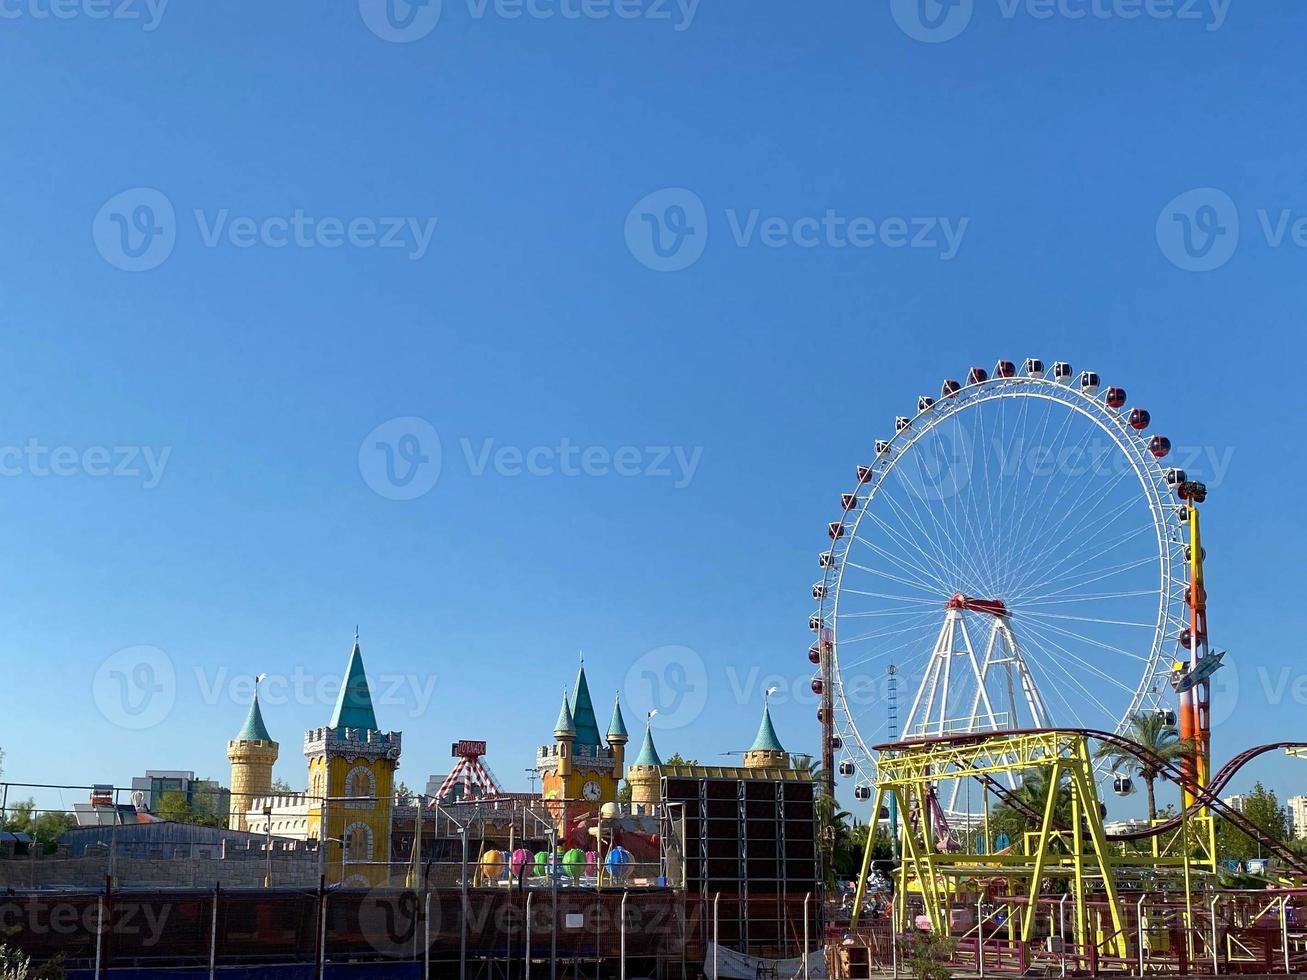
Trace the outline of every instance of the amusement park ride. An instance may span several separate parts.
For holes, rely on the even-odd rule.
[[[1267,835],[1218,796],[1243,765],[1270,750],[1300,752],[1307,743],[1285,742],[1248,749],[1213,775],[1210,766],[1211,681],[1225,654],[1209,651],[1200,509],[1207,487],[1164,461],[1173,448],[1168,437],[1147,434],[1152,418],[1118,387],[1101,388],[1097,373],[1032,359],[970,370],[965,382],[945,380],[938,399],[922,395],[915,415],[898,417],[892,438],[879,440],[828,532],[810,625],[828,777],[854,777],[854,798],[871,801],[874,820],[885,819],[901,856],[892,901],[892,934],[923,928],[957,940],[955,959],[980,971],[1026,970],[1041,960],[1064,972],[1184,972],[1195,962],[1225,973],[1274,959],[1277,973],[1307,969],[1307,935],[1291,931],[1294,904],[1307,904],[1307,859]],[[1270,890],[1252,899],[1217,890],[1216,817],[1250,836],[1275,858]],[[1143,772],[1178,784],[1181,809],[1124,832],[1108,833],[1100,786],[1127,796]],[[1177,764],[1162,759],[1130,738],[1136,724],[1154,714],[1192,749]],[[916,686],[900,735],[885,728],[887,697],[865,696],[883,678]],[[990,799],[1024,816],[1028,830],[1016,841],[989,834]],[[855,934],[867,895],[874,834],[869,836],[853,908]]]

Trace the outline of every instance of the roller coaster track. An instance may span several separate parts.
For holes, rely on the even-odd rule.
[[[1307,875],[1307,859],[1299,855],[1282,842],[1270,837],[1239,811],[1222,800],[1219,794],[1245,765],[1265,753],[1282,749],[1307,748],[1307,742],[1283,741],[1251,747],[1237,754],[1214,775],[1207,786],[1195,791],[1195,799],[1189,808],[1162,822],[1139,830],[1106,835],[1112,841],[1136,841],[1156,836],[1180,827],[1185,820],[1207,808],[1252,839],[1297,873]],[[1023,729],[950,735],[873,746],[878,752],[910,749],[932,744],[957,746],[980,742],[1002,735],[1025,735],[1058,732],[1084,736],[1112,746],[1139,760],[1144,766],[1177,785],[1183,785],[1184,775],[1177,764],[1163,759],[1125,736],[1094,729]],[[1008,805],[1021,812],[1037,825],[1042,821],[1042,816],[991,775],[978,773],[974,776],[992,790]]]

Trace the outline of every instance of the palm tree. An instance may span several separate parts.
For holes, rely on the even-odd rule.
[[[1192,740],[1181,739],[1177,730],[1160,712],[1139,712],[1131,717],[1127,737],[1151,754],[1165,762],[1179,762],[1196,750]],[[1145,782],[1147,789],[1148,815],[1150,822],[1157,819],[1155,783],[1160,774],[1152,765],[1115,745],[1103,744],[1097,749],[1096,758],[1107,761],[1115,770],[1133,771]]]

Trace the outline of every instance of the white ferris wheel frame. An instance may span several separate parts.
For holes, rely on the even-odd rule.
[[[811,621],[820,644],[823,630],[829,630],[833,721],[845,757],[854,764],[854,778],[860,785],[875,781],[875,753],[860,732],[846,693],[839,661],[839,603],[848,552],[858,537],[858,529],[884,482],[919,441],[946,420],[985,403],[1004,398],[1036,398],[1052,401],[1080,414],[1111,439],[1134,472],[1152,515],[1157,548],[1158,598],[1153,637],[1139,682],[1115,726],[1115,732],[1124,733],[1133,714],[1145,709],[1161,709],[1163,693],[1159,682],[1167,673],[1161,662],[1168,639],[1174,643],[1185,624],[1185,579],[1183,574],[1185,535],[1180,532],[1179,514],[1183,503],[1176,499],[1165,475],[1169,468],[1148,449],[1150,436],[1134,430],[1127,422],[1128,409],[1111,409],[1094,390],[1081,389],[1075,378],[1064,380],[1020,374],[1014,377],[993,377],[963,386],[919,411],[889,439],[872,461],[868,480],[854,486],[855,505],[845,511],[839,525],[844,532],[823,555],[825,567],[817,612]]]

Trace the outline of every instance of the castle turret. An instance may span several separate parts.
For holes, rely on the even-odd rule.
[[[627,780],[631,787],[632,803],[640,807],[656,805],[661,799],[661,769],[662,763],[653,741],[651,729],[647,722],[645,735],[640,752],[628,770]]]
[[[629,738],[622,714],[620,703],[620,695],[615,700],[612,717],[607,732],[607,741],[612,753],[614,768],[613,778],[619,782],[624,776],[624,761],[625,747]]]
[[[329,726],[306,731],[303,747],[309,764],[309,835],[327,841],[328,882],[357,886],[385,884],[389,879],[390,844],[395,775],[403,741],[401,733],[379,730],[356,634],[343,682]]]
[[[559,777],[571,776],[573,747],[577,737],[577,730],[565,691],[558,719],[555,725],[554,734],[557,751],[557,760],[555,770]]]
[[[273,767],[279,755],[279,745],[269,734],[261,714],[256,682],[256,689],[244,724],[235,737],[227,743],[227,756],[231,764],[231,811],[229,819],[229,830],[248,831],[247,813],[254,799],[271,795]]]
[[[753,744],[744,755],[744,767],[749,768],[789,768],[789,756],[780,743],[770,717],[769,705],[765,702],[762,720]]]

